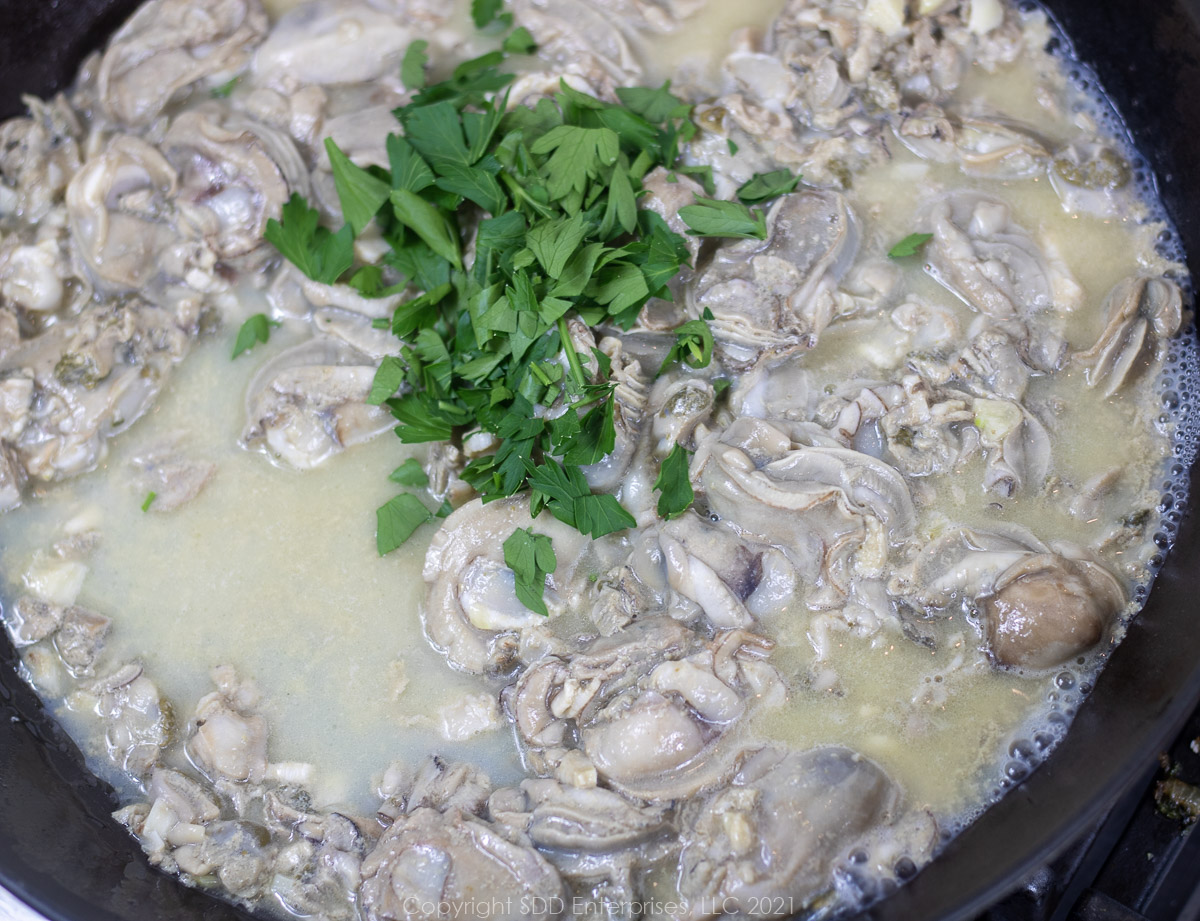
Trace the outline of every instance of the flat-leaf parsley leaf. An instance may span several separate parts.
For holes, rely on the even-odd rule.
[[[659,475],[654,485],[654,489],[660,492],[657,508],[659,516],[668,520],[683,514],[691,505],[694,499],[694,491],[689,478],[689,465],[691,454],[677,442],[661,465]]]
[[[429,478],[419,461],[411,457],[406,460],[387,477],[393,482],[406,486],[422,487],[428,485]]]
[[[231,357],[235,359],[244,352],[248,351],[259,343],[265,343],[269,340],[270,328],[280,326],[280,323],[270,319],[263,313],[253,315],[246,320],[241,327],[236,338]]]
[[[916,256],[932,238],[933,233],[914,233],[907,236],[893,246],[887,256],[892,259],[898,259]]]
[[[688,226],[692,235],[703,237],[746,238],[765,239],[767,234],[765,216],[761,210],[752,210],[740,202],[706,199],[700,200],[679,210],[679,216]]]
[[[294,193],[282,209],[281,220],[268,219],[264,237],[312,280],[325,284],[333,284],[352,266],[354,258],[354,232],[348,223],[335,233],[319,225],[319,212],[310,208],[303,197]]]
[[[798,175],[793,174],[786,168],[763,174],[757,173],[737,190],[738,199],[748,205],[755,205],[794,191],[800,179]]]
[[[403,493],[394,497],[376,511],[377,525],[376,541],[379,555],[383,556],[401,546],[423,524],[433,519],[434,516],[415,495]]]
[[[425,67],[428,61],[426,51],[428,47],[428,42],[424,40],[416,40],[409,45],[402,60],[401,71],[401,80],[406,88],[412,90],[424,89],[426,83]]]
[[[518,598],[527,608],[543,616],[548,616],[548,610],[543,599],[546,577],[557,569],[557,560],[549,537],[535,533],[530,529],[517,529],[503,543],[504,560],[515,576],[515,590]]]

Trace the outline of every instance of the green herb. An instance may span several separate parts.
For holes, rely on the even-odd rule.
[[[335,234],[319,224],[319,212],[310,208],[302,196],[294,193],[282,209],[281,220],[269,219],[264,236],[290,261],[311,279],[326,284],[333,284],[352,266],[354,258],[354,232],[349,223]]]
[[[158,496],[155,491],[149,491],[141,505],[141,510],[144,514],[148,511]]]
[[[727,143],[729,151],[731,156],[734,156],[738,153],[739,147],[732,139],[727,139]]]
[[[395,394],[405,381],[407,368],[406,363],[400,358],[396,356],[386,356],[382,361],[376,372],[369,395],[366,401],[369,405],[380,405]]]
[[[359,235],[389,198],[391,191],[390,184],[352,163],[331,138],[326,138],[325,143],[344,218],[352,228],[355,236]]]
[[[428,57],[426,53],[428,46],[428,42],[424,40],[416,40],[409,45],[402,60],[401,71],[401,80],[406,88],[412,90],[424,89],[426,83],[425,69],[428,63]]]
[[[411,494],[403,493],[394,497],[376,511],[377,526],[376,537],[378,554],[382,556],[398,548],[423,524],[433,519],[434,515],[424,505],[420,500]]]
[[[788,169],[780,169],[765,174],[757,173],[737,190],[737,196],[745,205],[755,205],[794,191],[800,179],[800,175],[793,175]]]
[[[248,318],[241,327],[236,338],[231,357],[235,359],[259,343],[265,343],[269,340],[270,328],[280,326],[280,323],[270,319],[263,313],[258,313]]]
[[[505,541],[503,545],[505,563],[515,575],[515,589],[518,599],[531,610],[543,616],[548,616],[548,610],[543,599],[546,577],[557,569],[557,562],[550,538],[544,535],[536,534],[530,529],[517,529]]]
[[[502,44],[502,50],[510,54],[531,55],[537,50],[537,44],[529,30],[523,26],[515,29],[505,38]]]
[[[218,86],[214,87],[210,90],[210,96],[215,99],[221,99],[228,98],[232,93],[240,81],[240,76],[235,76],[226,82]]]
[[[679,210],[679,216],[691,229],[693,235],[703,237],[748,238],[765,239],[767,234],[765,216],[761,210],[753,211],[741,202],[702,199]]]
[[[682,362],[693,368],[707,367],[711,360],[714,344],[713,335],[705,319],[712,319],[712,313],[706,309],[705,318],[686,322],[677,328],[675,332],[676,339],[659,369],[655,377],[661,376],[667,368],[676,362]]]
[[[684,166],[677,168],[676,173],[688,176],[700,184],[705,192],[710,198],[716,194],[712,165],[700,165]]]
[[[661,493],[657,505],[657,511],[660,517],[667,519],[678,517],[690,507],[694,499],[694,491],[689,478],[689,465],[691,453],[676,443],[661,465],[659,475],[653,487]]]
[[[695,134],[688,107],[669,88],[618,88],[619,104],[600,100],[561,83],[555,98],[509,109],[504,91],[515,78],[503,72],[507,54],[532,51],[532,36],[518,28],[504,40],[504,49],[461,63],[445,81],[420,87],[410,103],[396,110],[399,130],[387,138],[388,169],[356,167],[330,142],[328,148],[346,225],[336,233],[319,225],[319,214],[295,196],[267,237],[310,278],[332,284],[353,268],[354,237],[372,222],[389,248],[377,264],[355,267],[349,282],[368,298],[406,290],[424,292],[401,303],[379,328],[389,328],[399,341],[376,373],[368,401],[391,410],[402,443],[441,441],[483,431],[496,437],[496,452],[472,458],[460,475],[487,501],[529,490],[534,517],[544,509],[587,535],[598,537],[636,525],[614,496],[592,493],[582,468],[601,461],[615,447],[614,388],[608,356],[576,341],[578,325],[629,328],[650,298],[671,298],[668,285],[689,258],[687,242],[652,211],[637,208],[643,177],[656,166],[679,170],[681,149]],[[735,202],[706,202],[693,229],[724,235],[765,233],[764,217]],[[396,546],[430,516],[413,496],[398,496],[378,511],[380,552]],[[699,367],[711,360],[712,337],[702,320],[684,326],[672,358]],[[471,14],[480,28],[505,19],[500,0],[474,0]],[[406,55],[406,85],[424,59],[425,48],[414,44]],[[543,580],[526,568],[526,598],[540,597]]]
[[[512,21],[511,13],[502,13],[504,0],[471,0],[471,13],[475,28],[483,30],[494,22],[498,22],[505,26],[510,25]]]
[[[419,461],[411,457],[406,460],[389,475],[389,480],[401,485],[419,487],[427,486],[430,481]]]
[[[660,88],[631,87],[618,87],[616,93],[621,102],[630,110],[649,122],[656,124],[663,124],[673,119],[686,118],[690,117],[690,107],[670,93],[670,81],[666,81]],[[694,125],[689,128],[685,126],[680,127],[689,135],[683,140],[688,140],[695,130]]]
[[[916,256],[934,235],[930,233],[912,233],[894,245],[888,253],[888,257],[892,259],[898,259]]]
[[[532,505],[536,513],[544,507],[561,521],[594,538],[635,526],[636,522],[612,495],[592,494],[579,466],[565,466],[548,457],[544,464],[529,472],[528,480],[532,490]]]

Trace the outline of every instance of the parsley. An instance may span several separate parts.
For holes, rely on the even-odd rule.
[[[141,505],[141,510],[143,513],[147,513],[157,497],[157,493],[153,491],[149,491]]]
[[[290,261],[311,279],[326,284],[333,284],[352,266],[354,257],[353,246],[354,230],[348,223],[336,234],[319,225],[319,212],[309,208],[303,197],[294,193],[282,209],[281,220],[269,219],[264,236]]]
[[[428,42],[424,40],[416,40],[409,45],[402,60],[401,71],[401,80],[406,88],[412,90],[424,89],[426,83],[425,69],[428,63],[428,57],[426,53],[428,46]]]
[[[745,205],[755,205],[794,191],[800,179],[799,175],[793,175],[788,169],[780,169],[765,174],[757,173],[737,190],[737,196]]]
[[[690,108],[670,93],[670,80],[658,88],[630,87],[617,87],[616,93],[621,102],[629,109],[651,123],[660,124],[669,120],[690,115]]]
[[[537,45],[531,33],[523,26],[515,29],[505,38],[502,44],[502,50],[511,54],[531,55],[537,50]]]
[[[692,235],[703,237],[752,238],[764,240],[767,234],[765,216],[761,210],[753,211],[745,205],[737,202],[707,199],[702,199],[679,210],[679,216],[691,230]]]
[[[673,363],[682,362],[693,368],[707,367],[711,360],[714,343],[712,333],[705,320],[712,318],[712,313],[705,308],[705,318],[686,322],[675,330],[676,339],[659,369],[655,378],[661,376]]]
[[[689,464],[691,453],[676,443],[661,464],[660,471],[653,488],[661,493],[657,505],[657,511],[660,517],[670,519],[682,515],[691,505],[694,499],[694,492],[689,475]]]
[[[619,152],[619,137],[609,128],[586,128],[569,125],[558,125],[531,146],[530,150],[534,155],[551,154],[545,166],[547,177],[547,192],[551,198],[574,200],[575,195],[582,203],[582,194],[591,181],[599,178],[603,169],[616,163]]]
[[[538,511],[544,506],[558,519],[582,532],[596,538],[637,525],[632,515],[622,507],[614,496],[592,493],[582,472],[577,466],[566,466],[548,458],[545,463],[529,473],[528,480],[532,488],[533,506]]]
[[[907,236],[892,247],[887,256],[892,259],[901,259],[917,255],[932,238],[933,233],[914,233]]]
[[[408,227],[438,256],[453,264],[454,268],[462,268],[460,245],[456,229],[451,221],[446,218],[435,205],[406,189],[393,189],[390,195],[396,220]]]
[[[727,140],[727,145],[731,156],[734,156],[738,153],[739,147],[731,138]]]
[[[497,21],[504,25],[511,24],[512,17],[510,13],[502,13],[503,5],[503,0],[471,0],[471,15],[476,28],[482,30]]]
[[[231,357],[235,359],[259,343],[266,343],[269,339],[271,326],[277,327],[282,324],[268,318],[264,313],[258,313],[248,318],[241,327],[236,338]]]
[[[331,138],[326,138],[325,145],[330,161],[336,188],[345,220],[351,227],[355,236],[359,235],[389,198],[390,190],[389,184],[352,163]]]
[[[376,539],[378,555],[383,556],[402,545],[423,524],[433,519],[434,515],[414,495],[403,493],[391,499],[376,511],[377,524]]]
[[[579,343],[580,328],[607,325],[629,329],[650,298],[671,298],[669,285],[689,259],[687,242],[657,214],[637,207],[644,176],[658,166],[712,181],[709,169],[681,164],[681,149],[696,133],[689,107],[670,92],[670,85],[617,89],[618,104],[600,100],[560,83],[559,92],[532,105],[509,107],[505,92],[515,78],[504,72],[508,55],[534,51],[533,37],[519,28],[502,39],[502,48],[459,64],[445,81],[426,83],[427,44],[414,41],[403,58],[402,78],[415,95],[396,111],[397,130],[386,139],[388,169],[357,167],[331,142],[326,144],[346,226],[336,231],[320,226],[318,212],[296,195],[268,227],[268,239],[307,276],[328,285],[344,279],[367,298],[415,291],[375,326],[397,336],[394,352],[380,361],[368,400],[391,411],[401,443],[457,440],[477,431],[493,435],[498,448],[467,463],[460,476],[487,501],[528,491],[534,518],[544,510],[595,539],[636,525],[635,520],[613,495],[592,493],[583,468],[601,461],[614,450],[616,405],[609,356]],[[554,556],[549,538],[520,530],[504,546],[523,602],[537,611]],[[765,235],[765,217],[736,202],[704,201],[689,226],[705,235]],[[382,554],[398,546],[433,515],[414,495],[398,495],[377,511],[377,543]],[[681,326],[670,358],[699,368],[711,361],[712,335],[703,319]],[[354,239],[371,224],[387,247],[374,264],[355,265]],[[473,0],[472,17],[480,28],[509,24],[500,0]],[[390,478],[401,485],[423,486],[428,478],[412,460],[397,468]]]
[[[531,528],[517,530],[505,540],[503,547],[505,564],[513,571],[515,579],[515,589],[518,599],[529,609],[543,616],[549,616],[543,597],[546,577],[557,569],[557,562],[550,537],[535,534]]]
[[[215,99],[221,99],[228,98],[232,93],[240,81],[240,76],[235,76],[226,82],[218,86],[214,87],[210,90],[210,96]]]
[[[405,381],[407,367],[403,360],[396,356],[385,356],[376,372],[369,395],[366,401],[369,405],[382,405],[384,401],[393,396]]]
[[[388,479],[401,485],[420,487],[427,486],[429,482],[428,477],[419,461],[411,457],[406,460],[389,475]]]

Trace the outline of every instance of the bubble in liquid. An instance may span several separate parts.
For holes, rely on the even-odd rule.
[[[1023,762],[1014,760],[1006,763],[1004,770],[1006,777],[1013,782],[1017,782],[1027,777],[1030,771],[1029,766]]]

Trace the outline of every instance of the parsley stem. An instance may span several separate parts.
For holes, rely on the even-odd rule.
[[[498,173],[498,178],[503,182],[513,196],[514,201],[518,206],[523,203],[527,205],[540,216],[544,218],[550,218],[554,216],[554,210],[540,203],[529,196],[515,178],[506,171]]]
[[[558,318],[557,325],[563,349],[566,355],[571,372],[578,389],[581,391],[586,383],[584,371],[578,355],[569,334],[565,315]]]

